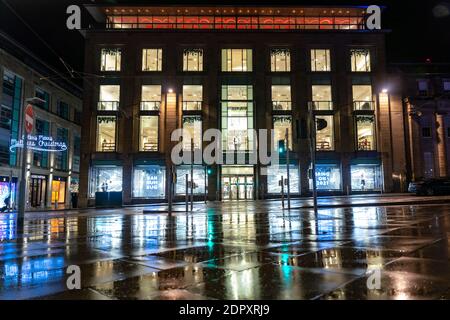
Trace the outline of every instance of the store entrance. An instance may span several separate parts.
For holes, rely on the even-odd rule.
[[[46,176],[35,175],[31,175],[30,179],[30,183],[29,202],[31,207],[38,207],[45,206],[46,200],[47,187],[47,183]]]
[[[222,178],[222,199],[227,201],[244,200],[254,200],[254,192],[253,176],[247,175],[240,176],[234,175],[223,175]]]
[[[64,181],[60,178],[58,179],[57,177],[57,180],[53,180],[52,183],[52,194],[51,203],[53,204],[57,203],[58,204],[64,204],[65,202],[66,185],[66,181]]]

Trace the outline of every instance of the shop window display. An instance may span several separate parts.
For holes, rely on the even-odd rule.
[[[138,198],[164,199],[165,195],[165,167],[157,165],[148,165],[144,166],[137,166],[134,168],[133,191],[133,197]]]

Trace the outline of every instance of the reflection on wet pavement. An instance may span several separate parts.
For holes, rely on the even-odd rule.
[[[210,208],[193,213],[155,213],[145,214],[135,209],[102,210],[65,214],[47,213],[29,213],[22,224],[17,225],[14,214],[0,214],[0,299],[338,299],[450,299],[450,205],[339,208],[321,209],[317,214],[307,209],[281,211],[276,202],[213,203]],[[68,265],[79,265],[81,272],[81,290],[68,290],[66,284]],[[380,288],[368,289],[367,281],[374,270],[380,270]]]

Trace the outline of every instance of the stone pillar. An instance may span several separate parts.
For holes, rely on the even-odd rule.
[[[409,150],[409,155],[411,170],[411,179],[414,180],[418,177],[422,176],[422,160],[421,145],[420,126],[418,122],[418,113],[411,104],[407,103],[408,126]]]
[[[442,177],[446,177],[447,175],[447,169],[446,162],[447,164],[446,147],[446,141],[445,128],[444,115],[439,113],[435,115],[436,117],[437,139],[437,156],[438,160],[439,176]]]

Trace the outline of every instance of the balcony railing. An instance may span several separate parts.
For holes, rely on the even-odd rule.
[[[114,152],[116,150],[116,146],[115,143],[107,142],[103,142],[101,146],[101,151],[104,152]]]
[[[319,151],[330,151],[332,150],[331,145],[329,141],[321,140],[316,142],[316,150]]]
[[[313,110],[333,110],[333,102],[331,101],[310,101],[309,103],[309,107]]]
[[[146,142],[148,143],[144,143],[143,147],[143,151],[146,152],[157,152],[158,150],[158,143],[156,142]]]
[[[96,110],[103,111],[118,111],[119,101],[99,101],[98,104],[98,109]]]
[[[158,111],[160,110],[161,102],[159,101],[141,101],[141,106],[140,106],[142,111]]]
[[[202,110],[202,101],[183,101],[183,110],[188,111],[198,111]]]
[[[272,106],[273,110],[277,111],[278,110],[291,110],[292,106],[292,105],[291,101],[272,101]]]
[[[374,150],[373,147],[372,143],[368,140],[367,139],[363,139],[358,141],[358,150],[361,151],[369,151]]]
[[[372,101],[353,101],[353,104],[354,110],[363,111],[367,111],[374,110],[374,102]]]

